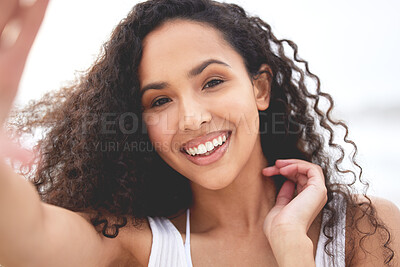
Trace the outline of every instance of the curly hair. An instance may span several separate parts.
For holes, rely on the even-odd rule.
[[[348,127],[344,122],[333,119],[331,114],[334,104],[331,96],[321,91],[320,79],[310,71],[307,62],[299,57],[297,45],[289,40],[275,38],[269,25],[258,17],[249,15],[238,5],[205,0],[150,0],[136,5],[114,30],[109,41],[104,44],[101,54],[92,67],[70,86],[51,93],[19,110],[15,110],[11,117],[10,127],[20,134],[37,134],[38,130],[44,134],[35,146],[38,156],[29,168],[20,167],[20,172],[33,182],[43,201],[78,212],[92,213],[91,223],[106,237],[116,237],[120,228],[127,224],[127,218],[133,218],[131,222],[138,226],[149,216],[175,216],[189,207],[192,202],[192,194],[188,179],[173,169],[160,158],[149,140],[142,118],[142,108],[139,90],[138,68],[142,54],[142,41],[149,33],[168,20],[181,19],[203,23],[221,31],[225,40],[243,57],[248,73],[256,78],[261,64],[267,64],[273,72],[269,108],[265,111],[259,111],[261,141],[263,152],[270,165],[280,158],[297,158],[312,162],[322,167],[328,192],[328,200],[324,208],[329,218],[322,227],[326,238],[325,251],[334,258],[333,253],[326,248],[337,237],[330,232],[338,222],[341,207],[330,205],[335,194],[341,195],[347,204],[348,232],[355,232],[360,236],[359,245],[364,250],[362,243],[378,231],[383,239],[382,252],[385,256],[385,264],[390,264],[395,254],[390,247],[390,233],[384,223],[378,218],[375,208],[366,194],[369,184],[361,178],[362,168],[356,163],[357,147],[354,142],[348,139]],[[334,127],[345,129],[344,142],[355,147],[350,162],[359,169],[358,180],[365,186],[363,193],[366,200],[360,203],[355,198],[357,176],[356,171],[341,167],[346,154],[343,147],[335,142]],[[350,248],[346,256],[346,265],[351,265],[355,254],[355,235],[349,235]],[[363,232],[358,226],[365,217],[372,228],[370,232]],[[282,185],[282,179],[274,179],[278,188]],[[109,227],[111,216],[118,222]],[[350,175],[351,179],[345,183],[344,177]],[[328,105],[325,109],[320,106],[325,101]]]

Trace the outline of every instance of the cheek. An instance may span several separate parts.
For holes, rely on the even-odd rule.
[[[149,138],[156,150],[161,153],[169,150],[172,138],[175,133],[174,127],[171,125],[175,123],[173,120],[175,118],[169,113],[165,112],[163,113],[151,113],[143,114],[143,121],[145,122]]]
[[[239,127],[244,130],[248,133],[258,133],[259,124],[258,111],[256,103],[253,94],[249,93],[250,89],[246,90],[242,89],[240,94],[233,94],[229,96],[229,100],[224,108],[226,110],[230,110],[230,116],[232,121]]]

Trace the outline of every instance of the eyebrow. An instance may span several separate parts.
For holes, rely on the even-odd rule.
[[[225,66],[231,68],[231,66],[224,62],[216,59],[208,59],[196,66],[187,73],[188,78],[192,78],[202,73],[209,65],[213,64],[217,64]],[[154,82],[156,83],[151,83],[143,87],[140,93],[140,96],[144,96],[142,95],[148,90],[153,89],[158,90],[163,89],[169,86],[170,85],[166,82]]]

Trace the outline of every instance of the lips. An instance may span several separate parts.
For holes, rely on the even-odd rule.
[[[224,131],[219,131],[213,132],[197,138],[191,140],[182,145],[181,151],[184,152],[186,148],[187,151],[190,148],[196,147],[201,144],[204,144],[209,141],[212,142],[212,140],[224,134],[225,134],[228,139],[228,135],[232,132],[229,130],[222,130]]]
[[[185,157],[191,162],[196,165],[200,166],[204,166],[213,164],[219,161],[224,156],[227,151],[231,141],[231,132],[228,132],[228,135],[226,140],[223,144],[208,152],[204,154],[194,156],[189,154],[185,152],[183,152],[184,157]]]

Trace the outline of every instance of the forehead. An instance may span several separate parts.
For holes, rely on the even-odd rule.
[[[191,68],[199,62],[212,58],[218,59],[222,61],[230,61],[233,65],[235,60],[241,62],[241,58],[224,38],[221,32],[210,26],[204,23],[195,22],[184,20],[174,20],[166,22],[148,34],[143,41],[143,49],[142,58],[139,67],[139,75],[141,84],[149,79],[158,79],[167,76],[171,72],[186,71]]]

